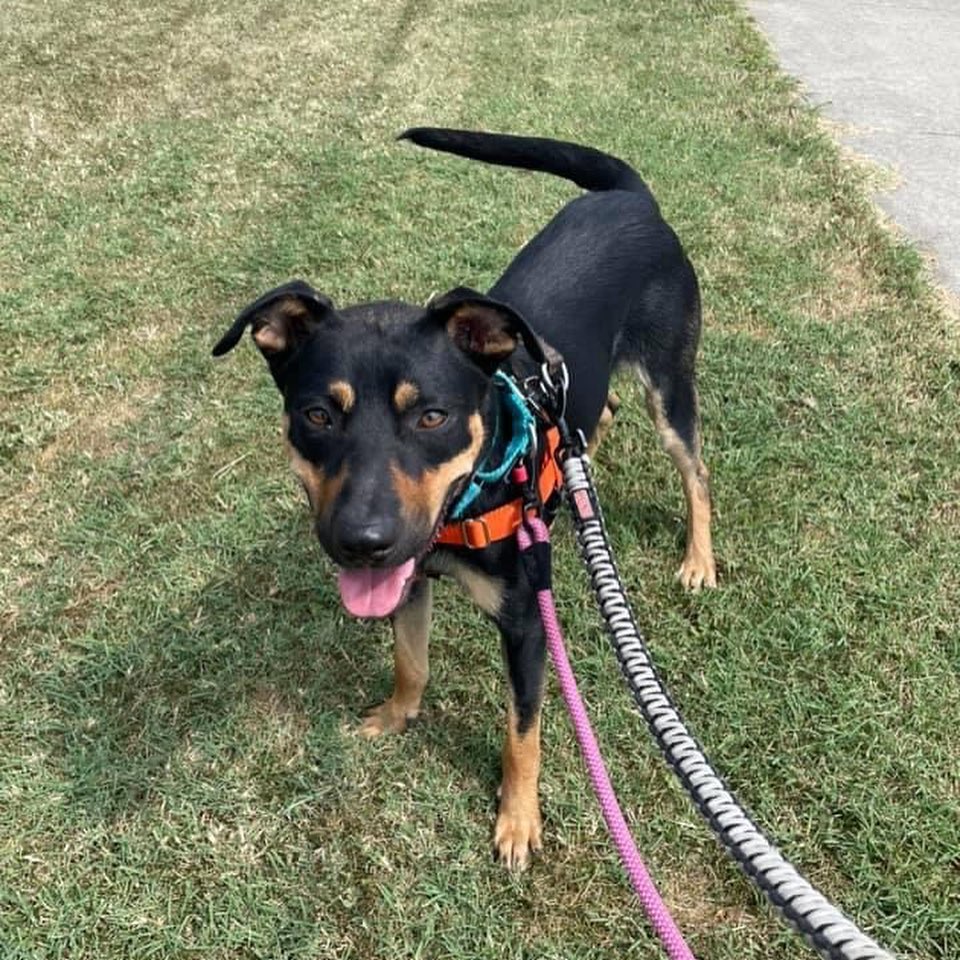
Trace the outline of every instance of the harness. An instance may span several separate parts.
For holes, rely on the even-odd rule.
[[[497,396],[495,426],[489,452],[472,476],[450,511],[449,521],[442,526],[434,543],[480,550],[494,543],[511,538],[522,524],[526,510],[531,504],[530,494],[534,492],[537,505],[547,504],[563,487],[563,476],[557,457],[561,444],[561,434],[558,425],[549,426],[537,412],[543,409],[531,392],[525,394],[515,380],[504,372],[498,370],[493,381]],[[525,491],[509,502],[474,517],[464,516],[483,490],[501,482],[509,482]],[[533,380],[527,380],[524,385],[532,386]]]

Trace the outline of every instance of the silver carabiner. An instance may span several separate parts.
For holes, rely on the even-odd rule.
[[[555,415],[558,420],[562,419],[565,414],[567,394],[570,380],[569,371],[565,362],[561,361],[558,368],[560,384],[555,383],[552,377],[547,363],[545,362],[541,365],[540,378],[550,397],[556,406]]]

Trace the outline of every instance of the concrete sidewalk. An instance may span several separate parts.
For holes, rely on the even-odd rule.
[[[845,126],[843,138],[853,149],[896,171],[898,186],[876,197],[881,206],[925,252],[935,255],[940,280],[960,295],[960,0],[748,0],[748,9],[765,32],[786,71],[801,80],[807,97],[829,117]]]

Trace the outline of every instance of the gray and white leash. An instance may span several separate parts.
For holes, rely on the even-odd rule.
[[[789,924],[823,957],[829,960],[894,960],[893,956],[865,934],[797,871],[757,826],[713,768],[696,739],[691,735],[658,675],[636,623],[610,549],[587,458],[570,453],[563,462],[565,486],[573,515],[580,553],[588,571],[624,678],[657,744],[698,809],[729,854]]]

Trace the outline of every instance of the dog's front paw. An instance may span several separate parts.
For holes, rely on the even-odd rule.
[[[712,555],[690,551],[685,557],[680,569],[677,574],[677,578],[685,589],[694,592],[699,591],[702,587],[715,588],[717,584],[715,563]]]
[[[417,716],[418,710],[399,705],[392,697],[368,712],[358,731],[361,736],[371,739],[385,734],[402,733],[406,729],[408,722]]]
[[[502,806],[497,818],[494,836],[494,845],[496,858],[509,869],[523,871],[529,864],[531,854],[539,853],[542,848],[541,832],[542,828],[539,807],[535,802],[532,806],[526,805]]]

